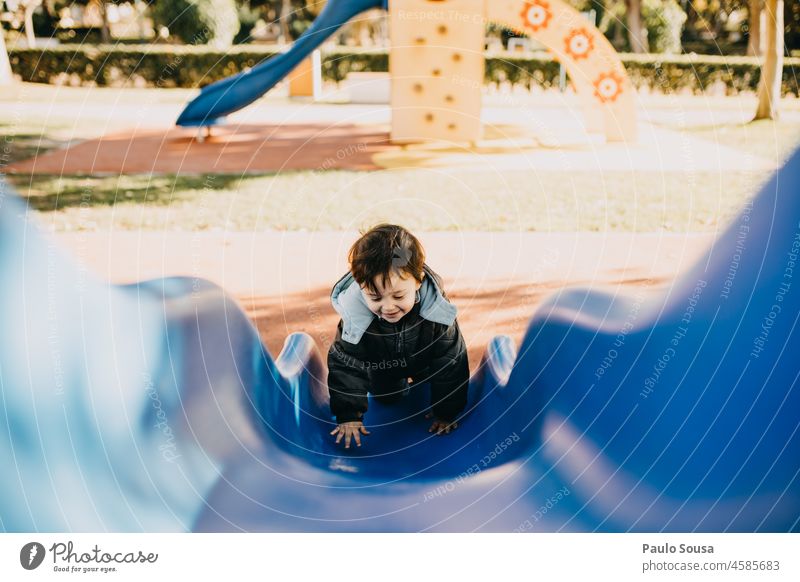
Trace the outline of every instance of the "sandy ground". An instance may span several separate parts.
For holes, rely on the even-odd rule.
[[[544,299],[570,286],[587,286],[616,293],[631,293],[645,286],[647,292],[657,292],[669,286],[676,275],[690,267],[713,241],[715,234],[664,235],[660,234],[528,233],[416,233],[426,248],[428,264],[443,276],[448,294],[459,309],[459,321],[469,347],[471,368],[476,368],[491,336],[508,333],[519,345],[530,318]],[[185,233],[162,232],[66,233],[56,236],[60,245],[90,272],[116,283],[179,275],[208,279],[218,284],[238,300],[258,328],[268,350],[276,357],[289,333],[303,331],[313,336],[322,350],[326,350],[339,318],[329,301],[330,288],[347,269],[346,255],[350,244],[357,238],[357,232]]]

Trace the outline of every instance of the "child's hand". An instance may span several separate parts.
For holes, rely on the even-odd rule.
[[[435,430],[436,435],[449,434],[451,430],[455,430],[458,426],[458,423],[454,421],[450,422],[438,419],[435,419],[428,432],[434,432]],[[429,419],[434,417],[433,412],[427,414],[425,418]]]
[[[333,435],[338,433],[335,443],[339,444],[344,437],[345,441],[345,448],[349,448],[351,439],[352,437],[355,441],[357,446],[361,447],[361,434],[367,435],[371,434],[364,426],[361,421],[352,421],[344,423],[338,425],[330,434]]]

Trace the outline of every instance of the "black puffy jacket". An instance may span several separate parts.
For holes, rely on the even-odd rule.
[[[434,415],[441,420],[451,421],[456,419],[466,406],[469,376],[467,349],[456,318],[451,325],[427,320],[420,315],[421,302],[417,302],[412,310],[397,322],[391,323],[375,316],[357,344],[342,340],[343,320],[338,323],[336,337],[328,352],[328,383],[331,410],[339,423],[360,420],[368,407],[367,392],[380,395],[395,388],[404,378],[413,378],[413,385],[430,382],[431,390],[431,404]]]

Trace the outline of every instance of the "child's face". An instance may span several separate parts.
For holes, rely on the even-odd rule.
[[[360,288],[370,310],[377,315],[390,322],[397,322],[413,308],[415,303],[415,294],[421,285],[414,277],[406,273],[399,274],[393,270],[385,288],[382,284],[381,277],[376,277],[375,285],[379,292],[375,294],[364,286]]]

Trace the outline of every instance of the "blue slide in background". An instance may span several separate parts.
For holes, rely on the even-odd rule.
[[[220,119],[251,104],[271,89],[328,38],[353,17],[369,9],[387,7],[388,0],[330,0],[312,24],[291,47],[289,51],[263,61],[248,71],[237,74],[204,87],[198,95],[183,110],[176,123],[180,126],[209,126],[219,123]]]
[[[243,311],[217,287],[200,279],[177,278],[114,286],[88,275],[33,225],[21,201],[8,195],[0,208],[0,317],[4,327],[0,350],[0,467],[0,528],[6,531],[675,531],[800,532],[800,354],[798,260],[800,238],[800,154],[795,154],[730,225],[701,260],[663,293],[644,297],[613,296],[589,290],[566,290],[545,303],[534,313],[519,349],[504,335],[490,341],[482,366],[470,382],[469,412],[456,432],[438,438],[427,433],[425,385],[418,386],[397,406],[371,402],[366,422],[371,431],[361,448],[347,451],[334,445],[323,361],[309,335],[293,333],[274,361]]]

